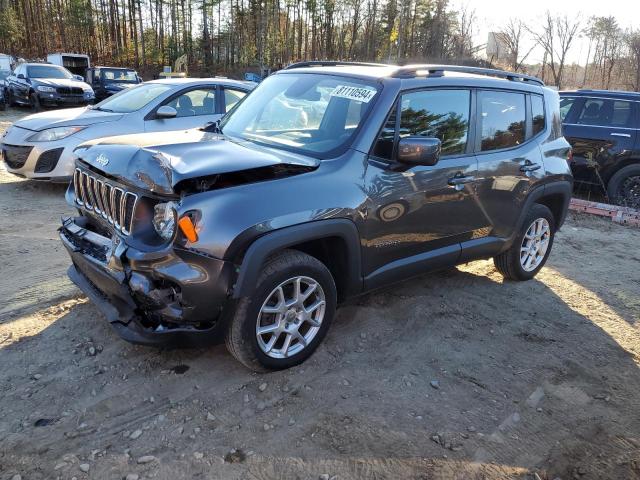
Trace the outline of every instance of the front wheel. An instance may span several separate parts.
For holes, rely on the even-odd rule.
[[[334,279],[325,265],[314,257],[295,250],[285,250],[271,257],[261,271],[252,295],[239,301],[227,332],[226,341],[227,348],[236,359],[252,370],[261,371],[284,369],[301,363],[311,355],[326,334],[335,314],[337,294]]]
[[[640,209],[640,164],[632,164],[621,169],[612,176],[608,184],[607,192],[608,196],[614,204],[629,207],[636,209]]]
[[[551,251],[555,233],[555,223],[553,214],[546,205],[534,204],[530,209],[514,242],[508,250],[494,257],[494,264],[497,270],[507,279],[524,281],[532,279],[542,268],[546,262]]]

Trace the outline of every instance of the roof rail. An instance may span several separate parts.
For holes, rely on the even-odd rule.
[[[457,72],[488,76],[506,79],[512,81],[517,81],[533,83],[544,86],[544,82],[538,78],[533,76],[495,69],[476,67],[448,65],[435,65],[425,64],[423,65],[409,65],[400,67],[394,72],[392,76],[398,78],[410,78],[422,75],[422,72],[426,72],[426,76],[443,76],[445,72]]]
[[[341,61],[305,61],[294,63],[289,65],[284,68],[286,70],[298,68],[312,67],[333,66],[358,66],[381,67],[391,67],[391,65],[376,63],[357,62]]]

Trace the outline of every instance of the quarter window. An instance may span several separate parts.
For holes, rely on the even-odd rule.
[[[405,94],[401,98],[399,137],[417,136],[438,138],[442,143],[442,156],[460,154],[465,152],[469,128],[470,90],[425,90]],[[394,110],[390,115],[374,147],[374,155],[390,160],[392,157],[395,133],[396,114]]]
[[[524,94],[504,92],[483,91],[479,93],[480,99],[481,125],[481,151],[489,151],[513,147],[522,144],[525,139],[525,98]]]
[[[590,98],[585,101],[578,117],[577,123],[587,125],[622,127],[628,126],[631,118],[632,107],[630,102],[621,100],[601,99]]]
[[[545,129],[545,119],[544,102],[542,97],[537,95],[531,95],[532,114],[532,118],[533,134],[534,136],[541,132]]]

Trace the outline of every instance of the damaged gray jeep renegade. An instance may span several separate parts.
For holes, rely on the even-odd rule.
[[[430,65],[397,66],[336,62],[307,62],[292,65],[266,79],[219,123],[192,131],[111,137],[80,146],[74,175],[66,200],[77,209],[78,216],[63,219],[60,236],[73,262],[68,274],[127,341],[152,345],[205,345],[220,339],[240,362],[255,370],[283,369],[298,364],[310,356],[326,334],[340,301],[417,275],[477,259],[493,258],[498,271],[507,279],[531,280],[547,261],[556,232],[564,222],[571,194],[570,147],[562,136],[558,94],[534,77],[489,69]]]

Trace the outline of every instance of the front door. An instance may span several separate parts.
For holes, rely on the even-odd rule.
[[[161,119],[155,117],[155,112],[150,114],[150,118],[145,121],[145,131],[150,132],[180,130],[202,127],[221,118],[219,103],[217,99],[218,91],[214,85],[209,87],[201,87],[183,91],[171,97],[167,100],[163,102],[160,106],[167,105],[176,109],[177,113],[176,117]]]
[[[365,188],[369,201],[363,241],[363,259],[367,289],[387,282],[427,268],[455,264],[459,259],[461,242],[484,234],[487,223],[476,197],[477,163],[470,140],[470,113],[472,93],[469,89],[429,89],[404,93],[391,113],[370,156],[365,179]],[[404,166],[394,161],[399,138],[406,136],[438,137],[442,143],[442,153],[439,162],[433,166]]]

